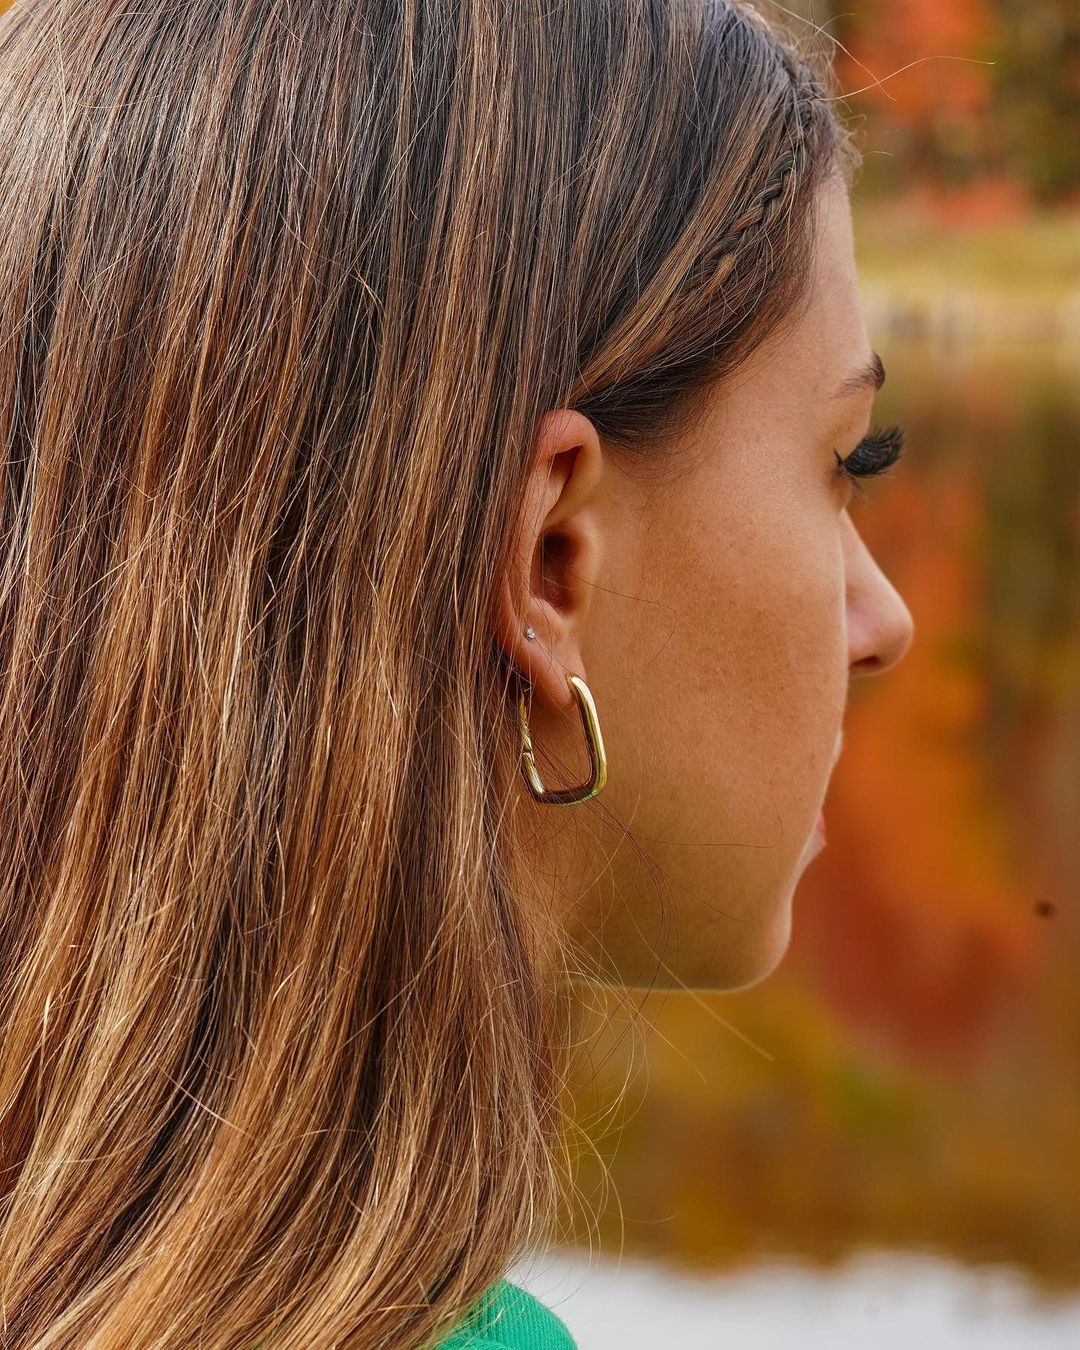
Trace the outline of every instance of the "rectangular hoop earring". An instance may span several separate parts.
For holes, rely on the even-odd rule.
[[[594,700],[586,682],[576,675],[568,672],[567,681],[577,698],[580,715],[590,754],[591,770],[589,779],[579,786],[561,789],[545,789],[537,770],[528,724],[524,690],[518,690],[519,719],[522,747],[522,770],[532,796],[541,803],[555,805],[570,805],[596,797],[607,781],[607,761]]]

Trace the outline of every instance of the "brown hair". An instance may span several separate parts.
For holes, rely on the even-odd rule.
[[[516,712],[488,623],[526,479],[533,429],[548,408],[578,407],[614,451],[642,458],[780,323],[804,294],[813,244],[810,198],[830,165],[856,162],[829,95],[830,64],[746,5],[700,0],[149,0],[20,0],[0,23],[0,441],[4,457],[0,674],[0,1313],[9,1349],[200,1347],[416,1347],[447,1331],[524,1246],[547,1237],[560,1193],[560,993],[548,917],[523,904],[521,853],[503,818],[520,769]]]

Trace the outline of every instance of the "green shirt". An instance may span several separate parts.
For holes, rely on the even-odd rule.
[[[579,1350],[564,1322],[550,1309],[529,1292],[503,1278],[494,1284],[471,1312],[439,1346],[437,1350]]]

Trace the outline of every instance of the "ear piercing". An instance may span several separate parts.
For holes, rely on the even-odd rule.
[[[530,626],[525,629],[525,637],[528,639],[534,639],[536,636],[535,630]]]

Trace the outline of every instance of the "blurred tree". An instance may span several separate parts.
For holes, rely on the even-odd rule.
[[[792,0],[783,8],[817,25],[837,39],[836,66],[854,111],[866,114],[868,159],[862,176],[869,195],[921,188],[942,193],[985,192],[988,184],[999,184],[998,201],[1004,206],[1012,199],[1042,203],[1080,200],[1080,0],[864,0],[857,6],[836,6],[829,0]]]
[[[984,64],[995,33],[989,0],[873,0],[838,16],[832,31],[847,50],[838,53],[837,66],[844,88],[857,93],[858,107],[873,112],[872,123],[890,154],[886,160],[876,155],[868,166],[884,186],[906,186],[913,180],[924,183],[964,184],[985,169],[993,100],[991,66]],[[975,59],[955,61],[956,56]]]
[[[1000,16],[994,52],[1002,69],[998,83],[1001,114],[998,123],[1002,167],[1025,178],[1038,200],[1076,199],[1080,189],[1080,2],[1076,0],[996,0]]]

